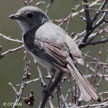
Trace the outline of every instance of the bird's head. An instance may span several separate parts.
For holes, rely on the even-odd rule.
[[[47,15],[40,9],[36,7],[32,6],[26,6],[18,10],[16,14],[13,14],[9,16],[11,19],[17,20],[24,32],[26,32],[30,30],[35,27],[39,28],[37,27],[39,27],[46,22],[50,20],[49,19]]]

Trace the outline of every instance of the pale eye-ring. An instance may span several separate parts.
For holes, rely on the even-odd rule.
[[[30,18],[31,18],[35,15],[31,12],[29,12],[28,14],[27,12],[27,17]]]

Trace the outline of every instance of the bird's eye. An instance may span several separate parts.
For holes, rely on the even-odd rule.
[[[27,13],[27,17],[30,18],[34,17],[33,16],[33,13],[29,12],[31,13]]]

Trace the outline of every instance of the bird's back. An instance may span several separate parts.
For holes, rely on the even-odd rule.
[[[35,35],[37,39],[39,39],[43,41],[43,40],[49,42],[55,41],[61,44],[63,43],[63,41],[62,37],[67,35],[63,29],[55,24],[51,22],[46,22],[46,23],[39,27],[37,31],[36,30],[36,35]]]
[[[37,32],[36,30],[35,38],[43,41],[50,42],[54,42],[54,41],[60,45],[61,45],[62,49],[68,51],[74,56],[79,58],[82,57],[81,51],[80,51],[78,47],[74,41],[62,28],[55,24],[49,21],[50,22],[47,22],[38,28]]]

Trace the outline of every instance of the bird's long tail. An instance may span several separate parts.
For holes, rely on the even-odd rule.
[[[100,99],[100,97],[96,94],[95,90],[91,84],[83,77],[75,66],[71,58],[69,57],[67,57],[67,61],[70,63],[67,65],[67,67],[71,75],[74,79],[78,85],[81,93],[80,98],[82,100],[86,101],[90,101],[91,99],[99,101]]]

